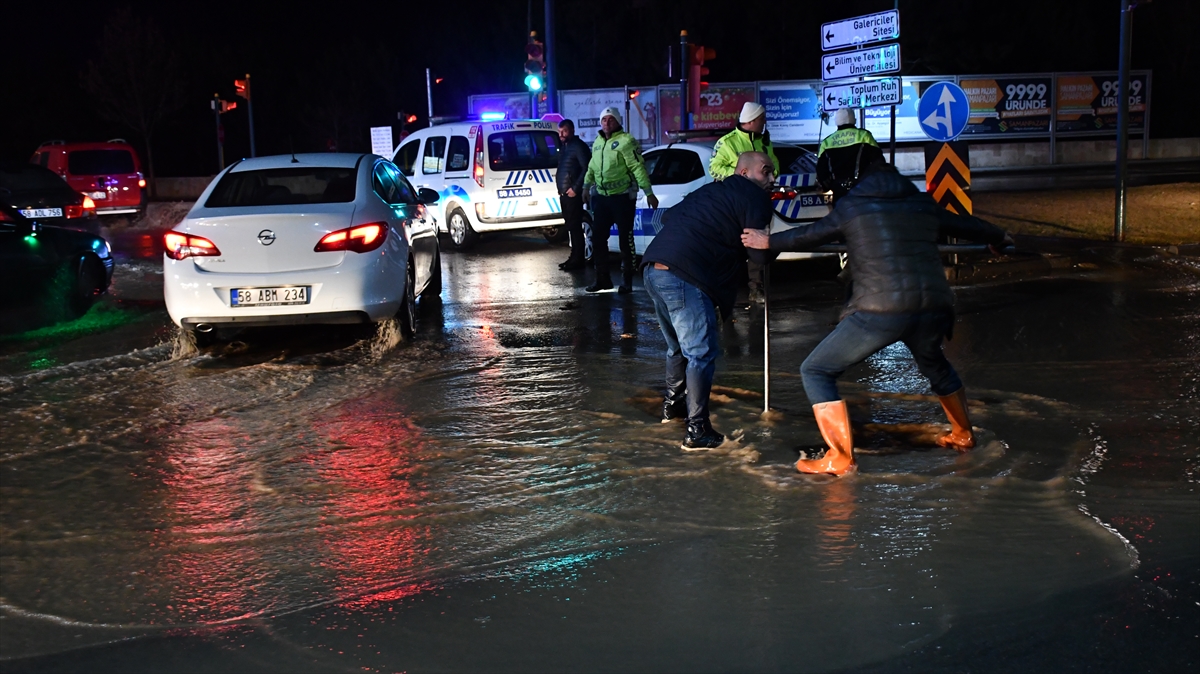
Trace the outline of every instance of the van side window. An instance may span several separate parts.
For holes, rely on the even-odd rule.
[[[447,143],[446,137],[431,137],[426,140],[424,153],[422,163],[422,170],[423,174],[434,174],[441,173],[443,169],[443,164]]]
[[[463,136],[453,136],[450,140],[446,171],[466,171],[470,166],[470,145],[467,138]]]
[[[37,164],[42,167],[46,168],[48,164],[50,153],[48,152],[42,152],[38,154],[38,160]]]
[[[420,143],[420,139],[416,139],[404,144],[396,153],[394,158],[394,162],[403,174],[407,176],[414,176],[414,166],[417,157],[417,153]]]

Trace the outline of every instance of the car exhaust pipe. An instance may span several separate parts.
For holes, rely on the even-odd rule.
[[[215,327],[211,324],[205,323],[195,324],[194,330],[195,332],[204,333],[210,333]]]

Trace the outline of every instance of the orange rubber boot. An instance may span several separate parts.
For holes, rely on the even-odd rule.
[[[975,442],[967,411],[967,400],[964,387],[947,396],[938,396],[946,415],[951,424],[951,431],[937,439],[937,444],[943,447],[952,448],[960,452],[964,452],[974,447]]]
[[[852,471],[855,466],[852,450],[852,438],[850,421],[846,403],[840,400],[814,405],[813,409],[817,424],[822,436],[829,448],[822,458],[809,460],[805,459],[798,460],[795,464],[797,471],[804,473],[824,473],[836,475],[842,475]]]

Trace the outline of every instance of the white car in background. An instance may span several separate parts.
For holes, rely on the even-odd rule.
[[[415,189],[391,161],[371,154],[330,153],[274,156],[239,161],[217,175],[182,222],[164,235],[164,297],[172,321],[208,342],[217,329],[280,325],[368,323],[396,317],[406,337],[415,329],[416,296],[437,297],[441,291],[441,272],[436,220],[428,207],[439,199],[435,191]]]
[[[643,194],[639,192],[634,227],[635,253],[641,255],[662,228],[662,219],[666,209],[679,203],[688,194],[713,180],[707,170],[716,139],[704,138],[657,146],[643,153],[655,196],[659,199],[659,209],[650,209]],[[771,232],[783,231],[815,222],[830,212],[831,195],[817,186],[814,154],[800,147],[775,145],[774,150],[782,166],[777,182],[780,187],[772,195],[775,213],[770,228]],[[788,260],[835,257],[837,253],[783,253],[777,259]],[[619,239],[614,225],[609,241],[609,251],[619,252]],[[590,235],[587,254],[590,258]]]

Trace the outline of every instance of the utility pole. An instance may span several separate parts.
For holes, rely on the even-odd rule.
[[[214,113],[216,128],[216,132],[218,156],[218,173],[225,168],[223,148],[224,132],[220,117],[222,111],[222,102],[219,97],[219,94],[215,93],[210,103]]]
[[[680,30],[680,89],[679,94],[680,116],[680,130],[687,130],[690,128],[688,111],[687,112],[688,90],[688,77],[687,73],[688,69],[688,32],[685,30]]]
[[[545,88],[547,113],[557,112],[555,64],[554,56],[555,52],[554,29],[554,5],[553,0],[544,0],[545,36],[545,50],[544,55],[546,76],[544,84]]]
[[[1119,68],[1117,99],[1117,115],[1116,168],[1116,199],[1114,233],[1114,240],[1121,243],[1125,237],[1128,127],[1128,121],[1131,37],[1131,29],[1132,13],[1137,4],[1128,0],[1121,1],[1120,29]],[[1147,128],[1143,133],[1149,133]]]
[[[433,126],[433,112],[432,93],[431,72],[430,68],[426,68],[426,77],[427,99],[429,124]]]

